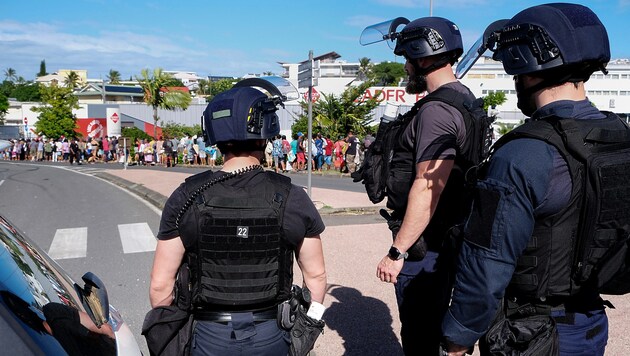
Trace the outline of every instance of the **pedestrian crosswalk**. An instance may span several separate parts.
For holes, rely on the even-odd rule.
[[[88,248],[88,227],[78,227],[74,228],[58,229],[55,234],[48,253],[50,257],[56,260],[76,258],[83,258],[87,256]],[[147,223],[134,223],[130,224],[118,224],[118,230],[122,248],[122,252],[126,254],[132,253],[151,252],[155,251],[157,241],[152,231]]]

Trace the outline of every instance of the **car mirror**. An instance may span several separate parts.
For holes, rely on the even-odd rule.
[[[80,295],[82,303],[86,311],[96,326],[100,328],[100,326],[109,320],[109,307],[108,294],[104,283],[96,275],[91,272],[87,272],[81,277],[85,283],[83,288],[76,284],[74,285],[77,292]]]

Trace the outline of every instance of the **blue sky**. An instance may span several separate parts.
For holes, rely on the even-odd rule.
[[[339,53],[344,61],[353,62],[364,56],[375,62],[397,60],[385,43],[362,47],[358,41],[363,27],[400,16],[413,19],[430,15],[430,0],[321,0],[317,1],[241,0],[224,1],[100,0],[0,0],[2,7],[0,14],[0,81],[6,68],[12,68],[27,80],[34,79],[41,60],[45,60],[48,73],[63,69],[88,69],[88,78],[105,78],[110,69],[118,70],[124,79],[138,75],[142,68],[195,71],[200,75],[219,75],[242,76],[249,73],[282,72],[277,62],[298,62],[308,58],[308,50],[313,50],[315,56],[333,51]],[[502,18],[509,18],[524,8],[548,1],[512,0],[433,0],[433,15],[448,18],[460,26],[465,48],[469,47],[490,22]],[[608,29],[613,58],[630,58],[630,42],[627,38],[630,0],[575,1],[594,10]]]

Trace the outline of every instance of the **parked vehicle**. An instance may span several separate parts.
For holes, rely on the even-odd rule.
[[[0,337],[1,353],[7,355],[142,355],[139,347],[133,335],[117,310],[110,306],[105,286],[99,278],[90,272],[83,275],[83,286],[75,283],[63,269],[6,219],[0,214]]]

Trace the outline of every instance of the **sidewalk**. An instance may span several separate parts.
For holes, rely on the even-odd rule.
[[[101,172],[94,174],[113,183],[126,188],[141,196],[156,206],[161,209],[169,196],[185,179],[194,173],[156,171],[140,169],[128,169],[126,170],[109,170],[105,173]],[[378,204],[372,204],[366,194],[362,192],[353,192],[311,187],[311,197],[321,214],[333,214],[351,211],[356,213],[364,212],[374,213],[385,206],[385,201]]]

